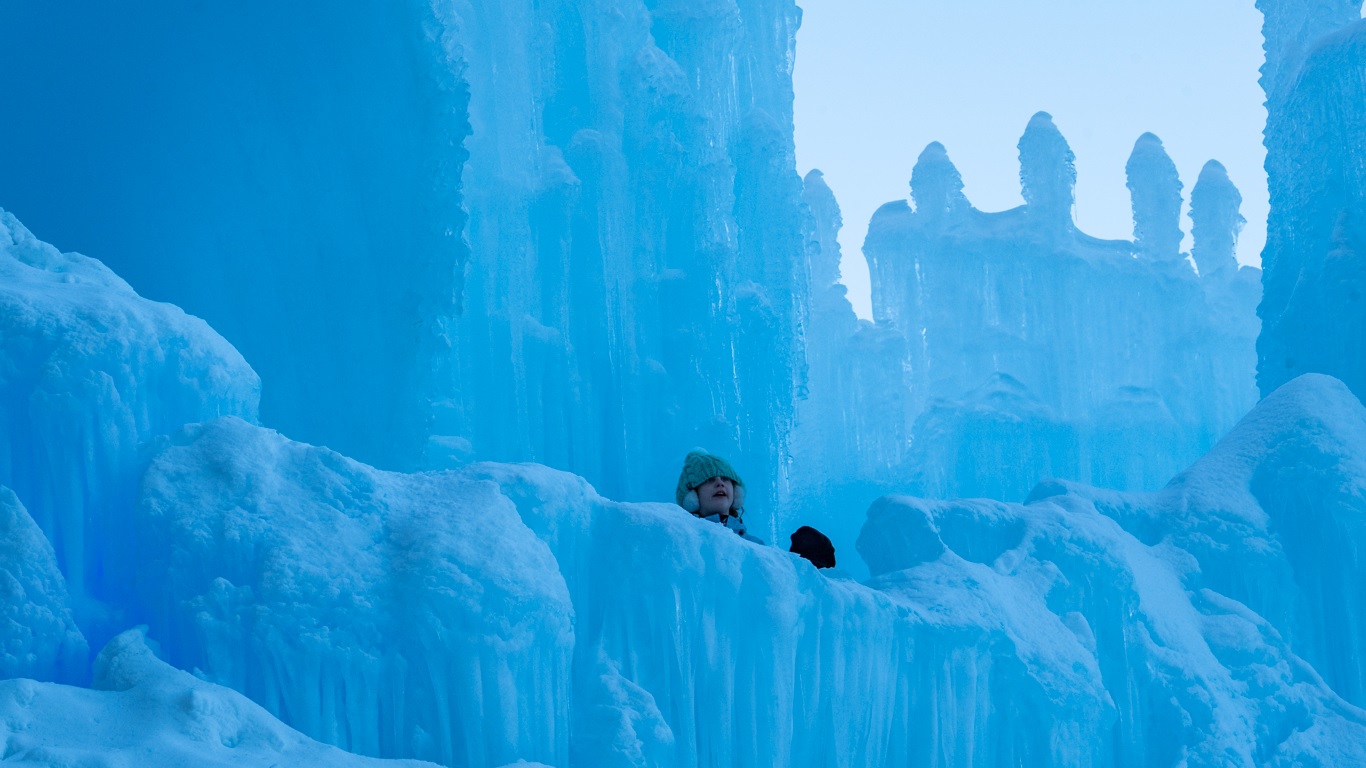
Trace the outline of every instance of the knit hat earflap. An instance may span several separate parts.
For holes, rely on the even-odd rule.
[[[735,486],[735,492],[730,511],[734,513],[744,508],[745,490],[743,481],[728,462],[723,458],[699,449],[691,452],[687,455],[676,489],[676,500],[679,505],[691,513],[696,513],[701,506],[695,489],[713,477],[722,477],[731,480]]]

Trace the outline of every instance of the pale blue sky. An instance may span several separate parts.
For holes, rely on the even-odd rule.
[[[981,210],[1001,210],[1020,204],[1016,143],[1031,114],[1049,111],[1075,151],[1078,174],[1076,218],[1081,229],[1097,237],[1128,238],[1133,230],[1123,167],[1138,136],[1148,130],[1160,136],[1182,175],[1185,201],[1205,161],[1220,159],[1244,197],[1243,214],[1248,220],[1239,243],[1239,261],[1257,265],[1265,238],[1267,195],[1261,139],[1266,114],[1257,78],[1262,59],[1261,16],[1251,0],[1054,0],[1027,2],[995,0],[797,0],[806,13],[798,38],[795,74],[797,169],[821,168],[843,208],[844,279],[859,315],[869,317],[868,280],[861,249],[869,217],[881,203],[908,197],[907,183],[916,157],[929,141],[941,141],[962,173],[969,199]]]

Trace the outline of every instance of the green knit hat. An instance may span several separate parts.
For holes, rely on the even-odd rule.
[[[676,502],[690,512],[696,512],[700,503],[694,490],[712,477],[723,477],[731,480],[736,486],[735,497],[731,506],[732,511],[739,509],[743,506],[744,496],[744,482],[730,464],[724,458],[699,450],[694,450],[687,455],[676,489]]]

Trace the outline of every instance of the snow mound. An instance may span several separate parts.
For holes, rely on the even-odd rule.
[[[1308,373],[1290,381],[1268,396],[1213,450],[1156,494],[1120,494],[1064,484],[1035,490],[1034,498],[1066,490],[1085,497],[1141,540],[1151,544],[1165,542],[1193,555],[1207,586],[1248,606],[1272,624],[1293,650],[1313,666],[1339,695],[1358,706],[1366,705],[1366,608],[1358,588],[1366,579],[1366,409],[1337,378]]]
[[[929,718],[921,718],[909,741],[923,745],[921,759],[935,765],[1116,765],[1115,754],[1141,765],[1311,765],[1360,764],[1366,757],[1366,713],[1336,697],[1312,668],[1293,653],[1271,624],[1240,604],[1201,584],[1198,566],[1187,552],[1169,543],[1145,545],[1079,495],[1057,495],[1025,505],[978,500],[938,501],[886,496],[871,508],[859,545],[875,576],[871,584],[887,592],[925,621],[939,627],[947,643],[933,655],[949,661],[924,687],[960,707],[956,721],[937,740]]]
[[[0,486],[0,678],[24,677],[44,680],[76,681],[86,664],[87,645],[72,616],[69,596],[51,546],[10,489]]]
[[[231,417],[185,428],[150,462],[135,520],[137,570],[132,611],[164,647],[169,662],[241,691],[306,734],[361,754],[422,757],[450,765],[491,765],[523,757],[553,759],[565,752],[573,609],[554,559],[494,484],[452,473],[407,475],[376,470],[328,450],[292,442],[273,432]]]
[[[50,541],[80,616],[99,624],[101,588],[122,583],[130,564],[119,560],[126,547],[124,519],[136,495],[136,484],[143,465],[139,445],[186,423],[231,414],[254,420],[260,381],[239,354],[203,322],[170,305],[145,300],[100,262],[75,254],[64,254],[39,241],[9,213],[0,210],[0,417],[0,485],[10,486]]]
[[[433,764],[415,761],[388,761],[355,756],[317,742],[280,723],[266,711],[237,692],[198,679],[157,659],[146,643],[143,630],[130,630],[114,638],[96,658],[93,690],[22,679],[0,681],[0,732],[5,744],[4,760],[8,764],[62,768],[79,765],[159,767],[202,766],[300,766],[388,766],[416,768]]]

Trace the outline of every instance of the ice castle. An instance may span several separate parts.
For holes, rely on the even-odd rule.
[[[1241,195],[1214,159],[1189,189],[1193,247],[1181,252],[1184,185],[1158,136],[1138,135],[1126,169],[1135,226],[1132,240],[1098,240],[1072,223],[1076,158],[1046,112],[1020,127],[1021,208],[989,213],[969,202],[946,136],[907,170],[909,196],[878,209],[863,247],[873,281],[873,320],[857,319],[839,282],[840,205],[819,171],[797,175],[791,77],[801,11],[792,0],[403,0],[383,4],[152,4],[141,8],[11,3],[0,13],[0,519],[0,759],[21,765],[856,766],[1366,766],[1366,424],[1361,253],[1366,253],[1366,27],[1359,0],[1263,0],[1270,216],[1263,272],[1236,263]],[[841,566],[830,571],[695,518],[668,500],[683,455],[698,444],[732,458],[751,488],[749,525],[779,544],[803,521],[832,534]]]

